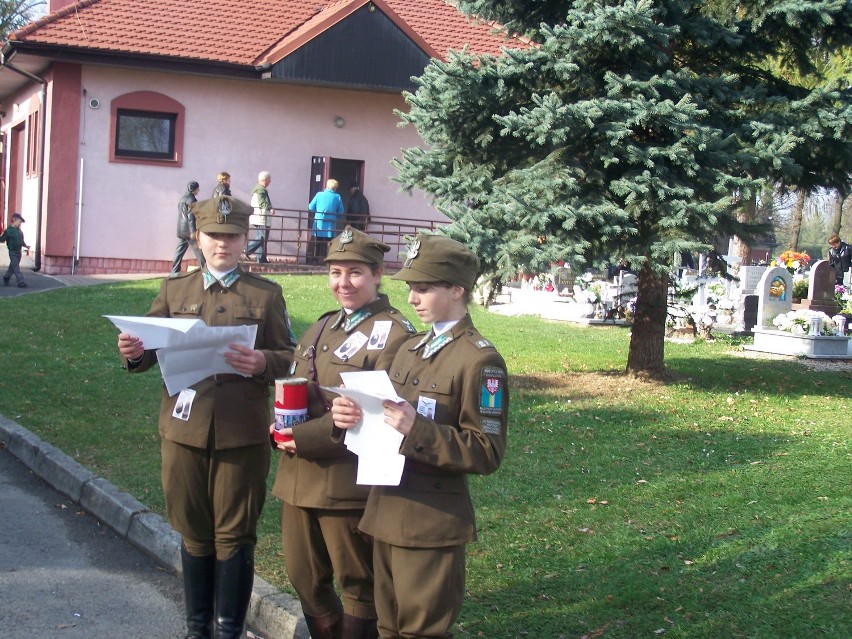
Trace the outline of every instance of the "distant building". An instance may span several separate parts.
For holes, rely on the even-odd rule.
[[[38,249],[38,264],[46,273],[166,272],[174,249],[177,203],[190,179],[200,182],[202,199],[213,190],[219,170],[231,172],[233,195],[248,200],[259,170],[271,171],[270,200],[281,213],[277,253],[297,259],[303,246],[295,241],[309,200],[329,176],[338,179],[347,198],[347,185],[357,180],[370,200],[373,219],[391,218],[446,223],[424,193],[404,194],[393,180],[391,161],[402,149],[423,143],[412,127],[398,128],[394,109],[406,109],[401,91],[414,89],[410,77],[420,75],[429,60],[465,46],[478,53],[498,53],[505,42],[488,23],[472,21],[443,0],[357,0],[329,2],[297,0],[221,0],[209,3],[192,0],[50,0],[47,16],[13,33],[3,47],[0,65],[0,132],[3,136],[1,197],[3,221],[18,210],[30,221],[28,237]]]

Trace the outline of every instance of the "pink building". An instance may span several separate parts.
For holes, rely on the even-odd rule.
[[[232,174],[232,194],[248,201],[259,171],[271,171],[270,199],[278,212],[270,239],[270,256],[280,263],[304,263],[308,224],[307,203],[329,176],[338,179],[345,201],[350,183],[358,182],[369,200],[373,222],[369,230],[399,248],[402,235],[447,222],[423,193],[401,193],[391,161],[404,148],[423,143],[412,127],[399,128],[395,110],[406,109],[401,92],[415,88],[409,79],[420,74],[429,60],[465,46],[479,53],[498,53],[504,41],[489,24],[471,21],[444,0],[216,0],[50,0],[48,15],[9,36],[0,58],[0,132],[2,140],[0,199],[4,224],[16,210],[27,219],[27,238],[38,250],[37,265],[48,273],[166,272],[176,244],[177,203],[191,179],[201,183],[200,200],[210,196],[220,170]]]

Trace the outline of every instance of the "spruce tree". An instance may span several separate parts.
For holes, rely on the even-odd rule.
[[[764,0],[741,3],[655,0],[518,2],[479,0],[459,3],[461,9],[504,25],[521,39],[508,39],[503,55],[475,57],[464,50],[428,64],[401,118],[416,127],[426,145],[405,150],[397,164],[402,185],[432,194],[437,207],[454,220],[447,232],[477,251],[488,274],[507,280],[521,269],[544,270],[558,260],[598,266],[624,258],[638,274],[638,292],[627,369],[630,373],[665,376],[664,347],[668,277],[674,255],[691,250],[709,251],[721,233],[748,237],[758,228],[738,222],[733,208],[739,194],[757,191],[766,180],[811,189],[823,186],[848,192],[852,170],[852,106],[848,80],[808,88],[772,71],[766,60],[779,58],[811,74],[814,49],[830,53],[851,42],[852,8],[847,0]]]

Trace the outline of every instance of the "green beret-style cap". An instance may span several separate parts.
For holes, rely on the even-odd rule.
[[[249,216],[253,213],[253,209],[247,204],[238,199],[231,196],[220,196],[200,201],[193,204],[191,209],[196,218],[196,227],[198,231],[210,233],[246,234],[249,228]]]
[[[424,234],[422,232],[408,248],[407,258],[402,269],[390,278],[410,282],[445,282],[463,287],[468,291],[472,291],[479,274],[480,263],[478,257],[464,245],[445,236]]]
[[[347,225],[341,234],[330,242],[327,256],[324,262],[343,261],[354,261],[383,266],[384,254],[390,251],[390,246],[376,240],[365,233]]]

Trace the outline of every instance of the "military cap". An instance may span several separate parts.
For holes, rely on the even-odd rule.
[[[325,262],[342,261],[351,261],[364,262],[370,264],[383,265],[384,253],[390,252],[390,246],[374,239],[368,235],[347,225],[341,234],[331,241]]]
[[[410,282],[445,282],[460,286],[469,291],[473,290],[479,271],[480,263],[478,257],[464,245],[445,236],[424,234],[422,232],[408,248],[407,258],[402,269],[390,278]]]
[[[187,185],[187,192],[190,193],[194,192],[195,190],[200,188],[199,183],[196,181],[190,181]]]
[[[232,196],[218,196],[213,198],[202,200],[192,204],[192,211],[196,218],[196,227],[198,231],[209,233],[219,233],[244,234],[248,232],[249,224],[249,216],[253,214],[253,209],[247,204]]]

